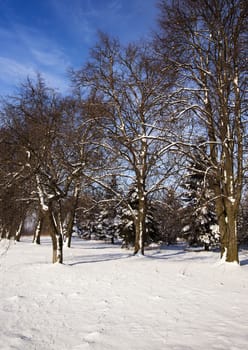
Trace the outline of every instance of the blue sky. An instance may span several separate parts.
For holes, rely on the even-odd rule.
[[[156,6],[157,0],[0,0],[0,95],[13,94],[17,86],[28,76],[32,76],[38,72],[40,72],[49,85],[64,93],[69,85],[67,71],[69,67],[79,68],[87,58],[89,48],[93,46],[96,41],[96,32],[101,30],[117,37],[124,43],[136,40],[149,34],[156,24],[157,10]]]

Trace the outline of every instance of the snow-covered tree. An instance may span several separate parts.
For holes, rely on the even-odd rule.
[[[161,189],[171,173],[171,166],[167,157],[168,151],[173,146],[173,141],[170,137],[176,121],[171,116],[171,104],[173,97],[168,103],[168,94],[173,95],[172,88],[176,73],[172,71],[165,66],[161,67],[151,53],[151,44],[132,44],[125,46],[121,45],[118,41],[101,33],[97,44],[91,51],[90,59],[81,70],[75,71],[72,75],[75,84],[82,94],[88,93],[95,94],[102,102],[101,106],[105,108],[102,112],[102,119],[98,121],[104,128],[106,137],[103,144],[108,158],[113,159],[107,171],[105,168],[105,176],[110,176],[114,173],[122,180],[126,195],[128,191],[128,183],[135,183],[138,201],[136,211],[132,212],[135,229],[135,238],[134,253],[144,254],[144,239],[146,231],[148,197],[153,192]],[[106,186],[105,180],[102,176],[98,182]]]
[[[156,223],[157,221],[160,234],[160,239],[163,243],[168,244],[175,244],[180,236],[181,231],[183,226],[182,217],[182,204],[179,196],[174,188],[170,187],[167,189],[165,189],[157,194],[153,200],[153,207],[157,209],[154,212]]]
[[[248,243],[248,194],[247,189],[244,193],[241,203],[239,214],[238,229],[238,241],[239,245],[245,244],[246,246]]]
[[[118,220],[119,212],[119,203],[118,199],[115,194],[119,192],[117,180],[116,175],[112,175],[110,179],[107,188],[101,188],[99,199],[95,198],[96,204],[93,208],[93,218],[90,224],[90,230],[91,234],[95,239],[99,239],[110,240],[113,244],[118,237],[118,230],[119,218]]]
[[[14,238],[19,241],[23,229],[23,225],[30,208],[31,203],[29,194],[32,187],[32,182],[30,176],[30,170],[26,163],[29,155],[17,144],[18,136],[12,132],[6,124],[5,113],[1,109],[0,114],[1,118],[0,123],[1,124],[0,131],[0,238]]]
[[[95,214],[94,221],[90,222],[91,237],[94,237],[94,239],[109,240],[113,243],[116,241],[114,240],[118,238],[118,223],[117,212],[115,208],[104,205],[105,206],[100,206],[100,208],[99,213]]]
[[[117,220],[116,219],[117,227],[117,232],[123,243],[123,247],[133,247],[135,244],[135,226],[134,215],[138,215],[138,192],[136,186],[132,186],[129,192],[125,201],[126,205],[119,208]],[[158,224],[156,221],[154,211],[155,213],[156,207],[154,208],[149,201],[147,205],[146,226],[146,231],[144,235],[144,244],[146,245],[153,242],[158,242],[161,238]]]
[[[180,93],[184,94],[184,99],[178,100],[179,114],[184,115],[188,126],[181,144],[193,145],[196,133],[205,136],[209,151],[209,158],[204,170],[210,175],[212,181],[211,187],[214,194],[216,214],[220,231],[221,255],[227,262],[238,262],[237,227],[237,222],[243,183],[245,151],[244,146],[245,136],[247,129],[247,54],[248,4],[246,0],[203,0],[195,1],[191,0],[177,1],[160,0],[160,30],[158,34],[156,43],[159,56],[171,62],[177,69],[179,78],[177,86]],[[190,134],[189,125],[194,125],[195,129]],[[192,153],[189,146],[188,154]]]
[[[37,236],[44,225],[48,228],[48,232],[51,236],[53,249],[53,262],[63,263],[63,205],[67,198],[72,198],[76,202],[82,183],[81,178],[89,163],[94,165],[97,158],[97,147],[95,143],[99,131],[94,122],[95,110],[89,101],[76,101],[71,98],[63,98],[46,86],[42,78],[38,76],[36,82],[29,79],[23,83],[17,96],[4,102],[2,111],[10,137],[11,142],[20,151],[16,169],[13,173],[15,181],[23,179],[30,179],[29,195],[24,197],[38,204],[37,215],[38,219],[36,232]],[[66,229],[71,231],[71,227],[76,208],[75,202],[70,210],[70,217],[66,223]],[[14,159],[9,158],[8,162],[14,166]]]
[[[184,189],[183,195],[183,199],[186,204],[183,211],[184,213],[184,219],[183,217],[184,226],[182,230],[183,237],[187,240],[190,246],[197,245],[203,245],[207,251],[212,247],[215,247],[219,242],[219,232],[215,210],[214,203],[212,199],[212,191],[209,185],[207,174],[205,172],[205,150],[201,147],[201,153],[196,151],[194,155],[194,160],[189,160],[187,170],[182,185]]]

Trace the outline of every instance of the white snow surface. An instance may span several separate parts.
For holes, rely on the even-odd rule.
[[[113,246],[103,242],[87,241],[74,238],[72,242],[72,248],[64,248],[64,264],[52,264],[52,250],[49,238],[43,238],[40,246],[31,244],[31,238],[24,237],[20,243],[11,243],[8,249],[8,241],[2,240],[0,244],[0,350],[16,349],[21,350],[154,350],[199,350],[230,350],[247,349],[248,340],[248,252],[244,250],[240,254],[241,265],[224,263],[220,261],[219,253],[186,251],[180,246],[175,246],[162,248],[156,247],[146,250],[146,256],[133,256],[132,251],[124,250],[118,245]]]

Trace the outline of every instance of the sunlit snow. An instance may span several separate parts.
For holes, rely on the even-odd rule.
[[[33,245],[30,238],[24,237],[22,242],[8,245],[8,241],[2,240],[0,244],[0,278],[1,282],[0,295],[0,350],[39,350],[167,350],[209,350],[246,349],[248,342],[247,320],[248,302],[248,254],[245,250],[240,253],[241,266],[221,262],[218,252],[202,252],[185,251],[182,246],[168,246],[163,249],[157,246],[147,249],[145,256],[133,256],[132,251],[123,249],[118,245],[111,245],[101,242],[73,239],[71,248],[64,249],[64,264],[51,264],[52,250],[48,237],[41,239],[42,246]]]

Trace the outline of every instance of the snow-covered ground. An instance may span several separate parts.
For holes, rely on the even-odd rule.
[[[100,242],[93,242],[74,239],[71,249],[66,248],[64,254],[65,265],[51,264],[52,250],[49,241],[43,238],[41,247],[31,244],[30,238],[24,238],[22,243],[12,243],[7,251],[7,241],[0,241],[0,349],[37,350],[106,350],[185,350],[189,349],[212,350],[245,350],[248,345],[248,251],[240,252],[241,266],[219,262],[219,253],[209,252],[185,252],[181,247],[171,247],[147,250],[145,257],[133,257],[131,251],[126,250]]]

